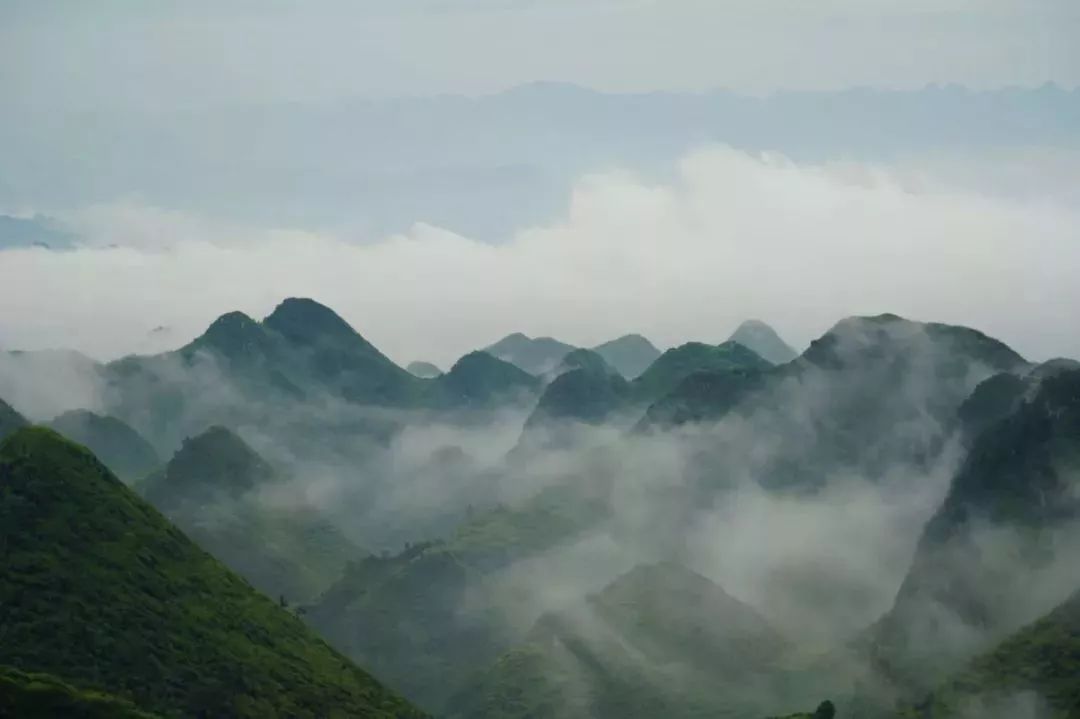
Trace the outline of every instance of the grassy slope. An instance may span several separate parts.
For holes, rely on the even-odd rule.
[[[576,608],[541,618],[525,643],[504,654],[450,701],[450,716],[463,719],[627,719],[660,717],[694,719],[760,715],[761,698],[770,696],[760,673],[783,651],[782,641],[753,611],[704,578],[670,563],[638,566]]]
[[[29,671],[53,673],[83,687],[104,687],[119,695],[130,697],[142,707],[168,716],[206,712],[214,716],[261,717],[412,717],[421,715],[320,641],[299,621],[210,557],[119,481],[86,450],[48,430],[33,428],[21,430],[0,445],[0,553],[6,571],[0,576],[0,662]]]
[[[28,673],[9,667],[0,666],[0,719],[55,719],[60,716],[69,719],[155,719],[153,715],[143,712],[129,701],[98,692],[78,689],[49,674]]]
[[[1017,695],[1028,693],[1038,696],[1048,709],[1052,717],[1075,717],[1080,709],[1080,593],[1043,618],[1018,632],[989,652],[976,659],[953,679],[936,690],[914,711],[914,716],[939,718],[968,716],[964,712],[977,703],[988,706]]]

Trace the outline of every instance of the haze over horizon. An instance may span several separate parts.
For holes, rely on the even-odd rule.
[[[1080,50],[1080,8],[1067,0],[959,0],[906,3],[591,0],[583,3],[513,0],[275,3],[37,3],[18,0],[0,7],[0,155],[0,346],[21,348],[72,347],[101,358],[175,348],[232,308],[263,317],[285,295],[312,296],[333,307],[396,360],[429,359],[445,364],[514,330],[587,345],[635,331],[664,346],[689,340],[718,341],[747,317],[763,317],[801,346],[846,315],[889,313],[977,326],[1038,358],[1080,354],[1080,342],[1065,330],[1079,297],[1070,276],[1080,264]]]

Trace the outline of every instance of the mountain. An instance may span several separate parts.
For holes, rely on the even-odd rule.
[[[406,371],[413,375],[422,379],[433,379],[443,374],[442,370],[432,363],[424,361],[413,361],[406,367]]]
[[[167,716],[300,717],[353,716],[403,719],[422,715],[318,639],[293,615],[255,590],[199,548],[111,474],[90,452],[47,429],[26,427],[0,444],[0,541],[5,570],[0,576],[0,603],[3,607],[0,663],[24,672],[54,674],[81,691],[103,691],[128,698],[146,711]]]
[[[22,427],[28,426],[28,421],[2,399],[0,399],[0,440],[14,433]]]
[[[1060,601],[1061,584],[1080,585],[1080,571],[1075,571],[1070,538],[1080,516],[1080,503],[1076,491],[1076,467],[1080,465],[1080,369],[1029,373],[1025,396],[1013,412],[989,425],[974,441],[965,460],[954,477],[944,502],[927,524],[893,607],[869,633],[873,661],[904,691],[917,692]]]
[[[661,356],[661,352],[648,340],[640,335],[630,334],[594,347],[593,351],[599,355],[624,377],[631,380],[636,378]]]
[[[348,401],[375,404],[412,404],[419,392],[417,380],[386,357],[329,308],[307,298],[291,298],[283,301],[263,322],[264,328],[283,340],[293,373]]]
[[[946,450],[952,433],[959,427],[958,410],[982,381],[1000,373],[1020,373],[1030,368],[1024,359],[1004,344],[977,331],[963,327],[911,321],[892,315],[845,318],[819,338],[794,362],[757,373],[701,375],[677,387],[648,411],[642,426],[656,428],[701,419],[717,421],[732,413],[775,441],[774,451],[758,455],[749,468],[762,484],[775,489],[813,490],[837,475],[862,476],[879,482],[889,477],[926,475]],[[712,441],[712,453],[731,452]]]
[[[772,365],[741,344],[729,342],[718,346],[712,346],[700,343],[688,343],[665,352],[633,382],[635,394],[644,401],[652,402],[670,393],[685,379],[693,373],[709,370],[750,369],[766,369]]]
[[[694,372],[680,381],[673,390],[649,406],[639,425],[640,429],[658,428],[720,420],[744,401],[763,389],[774,375],[772,368],[749,367]]]
[[[786,644],[753,609],[735,599],[707,579],[671,562],[637,566],[573,608],[541,617],[523,644],[502,656],[451,699],[448,715],[465,719],[578,719],[686,718],[704,716],[762,716],[765,674],[786,649]]]
[[[486,348],[485,351],[495,357],[513,364],[528,373],[537,376],[544,375],[555,369],[564,356],[577,348],[549,337],[530,338],[520,333],[514,333]]]
[[[300,491],[294,491],[290,479],[274,468],[229,429],[214,426],[202,434],[186,440],[166,466],[136,487],[145,498],[206,550],[268,595],[302,601],[313,597],[339,577],[347,562],[364,554],[315,508],[308,505]]]
[[[742,323],[727,341],[738,343],[750,349],[767,361],[775,365],[784,364],[796,358],[799,354],[791,347],[767,324],[759,320],[747,320]]]
[[[325,412],[326,403],[340,403],[344,409],[361,406],[418,407],[432,400],[432,385],[397,366],[328,308],[310,299],[290,298],[282,302],[260,323],[238,311],[225,314],[213,322],[204,334],[178,350],[148,357],[131,356],[106,365],[107,411],[143,431],[159,450],[171,451],[183,437],[212,424],[242,425],[249,422],[279,434],[284,442],[296,436],[295,426],[277,427],[277,422],[290,422],[280,411],[280,405],[301,403],[321,408],[322,425],[310,428],[313,434],[333,435],[332,420],[345,414]],[[381,431],[380,423],[372,421],[372,432]],[[205,392],[207,386],[214,386],[214,392]]]
[[[510,363],[483,351],[475,351],[464,356],[445,374],[432,381],[449,407],[470,407],[485,406],[519,399],[531,395],[539,388],[540,380]]]
[[[113,417],[99,415],[86,410],[72,410],[49,421],[48,426],[71,440],[88,448],[116,475],[129,484],[141,479],[159,467],[160,460],[152,445],[129,425]]]
[[[620,410],[625,409],[632,396],[630,384],[618,374],[581,368],[562,373],[546,387],[536,407],[526,423],[526,430],[568,421],[596,424],[603,423]]]
[[[128,701],[96,691],[76,689],[69,684],[51,675],[39,673],[27,673],[8,667],[0,666],[0,717],[7,719],[53,719],[60,717],[75,719],[156,719],[153,715],[144,712]]]
[[[971,661],[957,675],[942,683],[916,705],[910,715],[922,719],[949,719],[977,715],[984,716],[1073,716],[1080,703],[1080,594],[1075,594],[1046,616],[1020,630],[993,648]]]
[[[466,565],[449,548],[439,544],[418,544],[393,557],[370,557],[350,564],[342,578],[305,610],[306,620],[345,654],[372,668],[378,675],[418,705],[437,712],[449,691],[463,681],[472,670],[494,659],[501,646],[496,622],[483,590],[481,575]]]
[[[598,353],[592,350],[582,349],[576,349],[566,354],[555,369],[554,374],[559,375],[573,370],[582,369],[600,376],[609,375],[615,375],[622,376],[620,372],[610,364]]]

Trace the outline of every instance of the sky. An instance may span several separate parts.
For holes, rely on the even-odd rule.
[[[308,111],[361,98],[493,93],[538,81],[563,81],[612,93],[729,89],[749,94],[871,86],[881,90],[956,83],[975,89],[1080,85],[1080,3],[1073,0],[377,0],[129,2],[0,0],[0,146],[17,169],[0,170],[0,214],[49,214],[78,235],[76,251],[0,250],[0,348],[72,347],[101,358],[173,348],[194,337],[218,315],[236,308],[262,318],[286,295],[311,296],[333,307],[400,363],[423,358],[444,365],[515,330],[589,346],[628,332],[644,333],[660,346],[721,341],[745,318],[772,322],[791,343],[802,347],[844,316],[885,312],[974,326],[999,337],[1033,359],[1080,355],[1072,312],[1080,303],[1080,92],[1031,93],[968,108],[937,124],[926,113],[980,99],[932,92],[898,102],[903,154],[877,157],[842,146],[847,131],[865,144],[893,99],[847,100],[854,113],[819,153],[743,147],[680,123],[701,113],[669,95],[651,96],[642,115],[620,123],[617,106],[558,92],[496,102],[431,104],[458,112],[452,128],[417,121],[417,104],[372,103],[360,114]],[[1022,141],[950,126],[978,122],[981,108],[1004,109],[1002,127],[1024,129]],[[594,123],[579,135],[568,125],[545,126],[543,102],[559,101]],[[246,212],[248,205],[289,207],[294,203],[333,206],[334,223],[307,221],[311,214]],[[447,220],[464,205],[470,220],[501,219],[498,243]],[[395,212],[390,229],[341,232],[376,209]],[[822,94],[806,135],[831,126],[831,96]],[[784,116],[763,123],[797,127],[804,118]],[[265,102],[284,112],[234,110]]]
[[[565,81],[612,92],[732,90],[751,93],[852,87],[909,88],[949,81],[980,89],[1054,82],[1072,88],[1080,83],[1080,5],[1072,0],[541,0],[349,0],[207,2],[35,0],[5,0],[0,5],[0,92],[9,106],[68,107],[106,111],[120,107],[161,108],[249,102],[333,102],[347,97],[490,93],[533,81]]]
[[[756,155],[719,145],[700,148],[678,161],[674,180],[662,183],[619,170],[584,176],[571,190],[566,214],[520,232],[498,246],[427,225],[364,244],[327,234],[234,226],[133,203],[91,207],[71,218],[89,245],[69,253],[35,249],[0,251],[0,346],[32,348],[72,346],[100,357],[177,347],[200,333],[219,315],[236,308],[260,319],[286,296],[310,296],[337,310],[365,337],[402,364],[419,358],[447,366],[462,355],[517,330],[589,347],[625,333],[640,332],[664,348],[692,340],[719,344],[746,318],[763,318],[800,349],[842,317],[892,312],[912,319],[970,325],[1005,341],[1033,360],[1080,355],[1075,313],[1080,297],[1080,210],[1071,197],[1012,198],[988,194],[975,185],[943,180],[909,170],[858,163],[799,164],[779,155]]]

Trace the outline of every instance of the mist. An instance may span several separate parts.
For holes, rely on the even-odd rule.
[[[515,330],[589,346],[628,332],[641,332],[663,347],[693,339],[717,344],[745,317],[763,317],[798,346],[820,333],[841,316],[886,312],[979,327],[1037,359],[1080,354],[1070,312],[1080,301],[1073,277],[1080,264],[1080,218],[1073,203],[1046,198],[1009,197],[943,180],[914,183],[912,170],[865,164],[808,164],[716,146],[695,151],[681,160],[672,183],[649,182],[629,172],[605,172],[584,177],[574,186],[565,215],[517,233],[510,242],[495,246],[421,223],[407,233],[360,243],[323,233],[245,228],[133,203],[96,207],[69,217],[85,244],[71,252],[13,249],[0,253],[0,346],[19,349],[74,348],[102,359],[175,347],[200,333],[216,316],[234,308],[262,317],[283,295],[313,296],[334,307],[366,337],[401,363],[421,358],[444,365]]]

